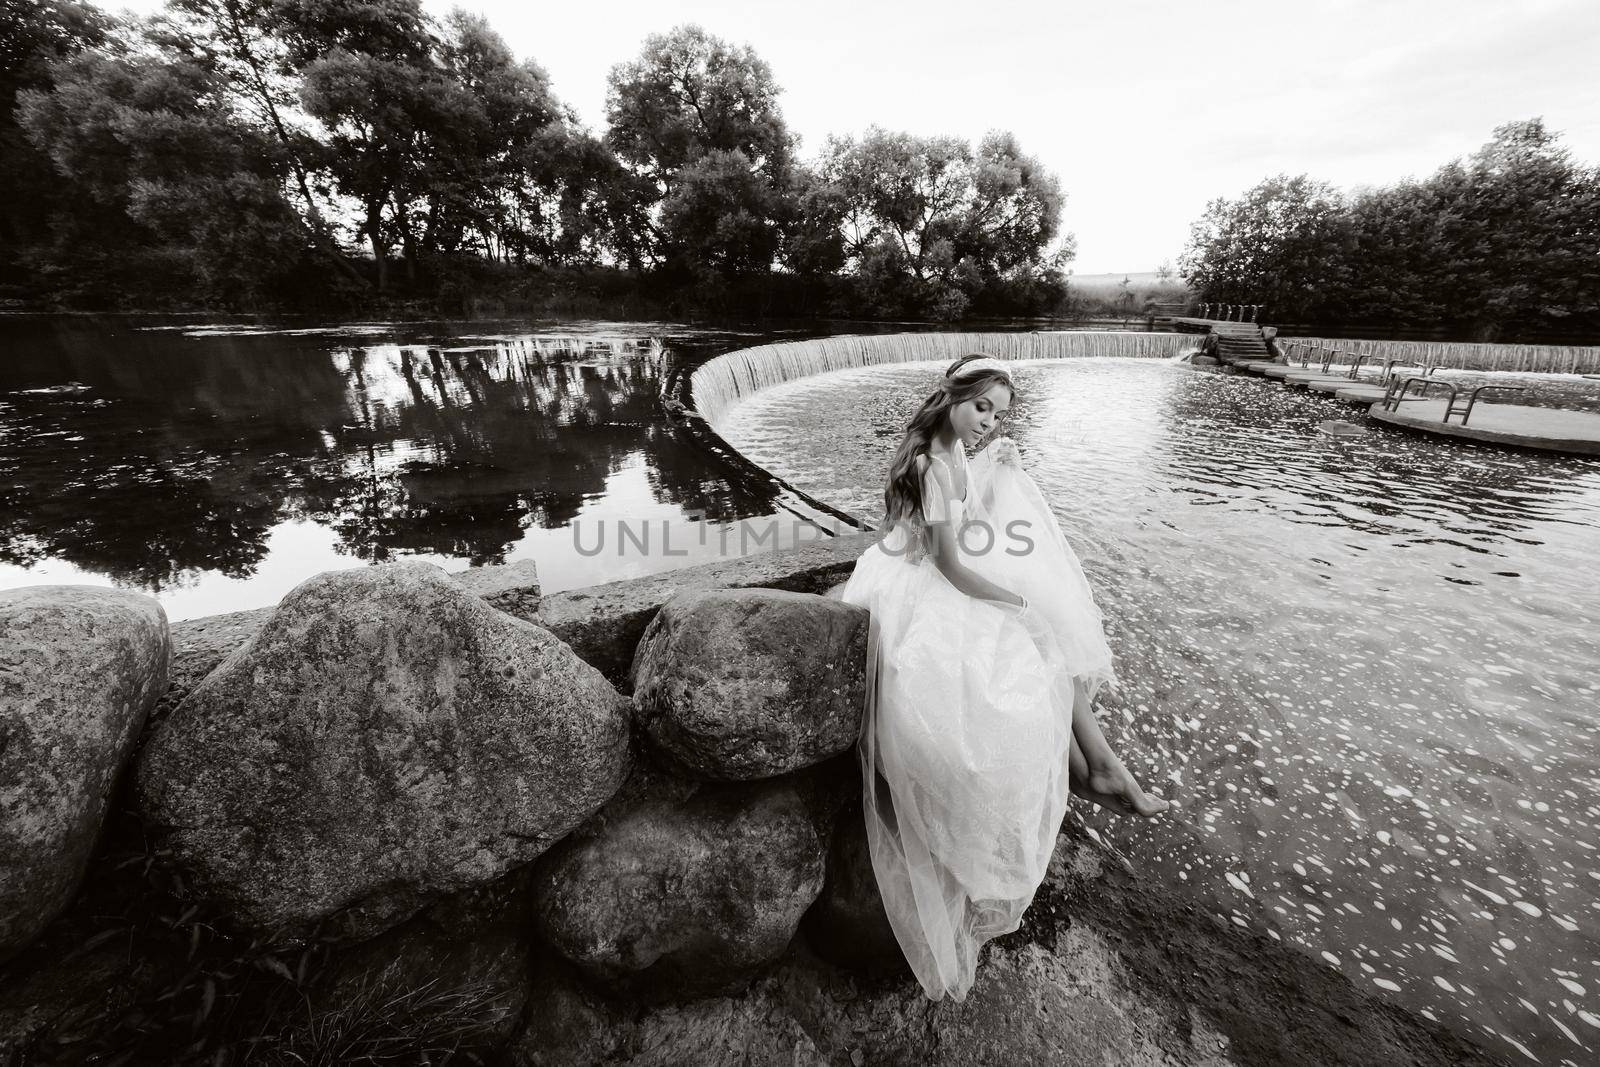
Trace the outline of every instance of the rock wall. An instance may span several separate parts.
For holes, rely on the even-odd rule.
[[[381,1048],[415,1062],[447,1062],[456,1053],[512,1064],[1461,1063],[1491,1062],[1447,1033],[1357,992],[1337,974],[1263,937],[1215,928],[1191,906],[1125,879],[1090,836],[1069,824],[1023,930],[990,944],[968,1001],[929,1003],[907,971],[881,908],[862,834],[854,741],[864,696],[865,612],[827,597],[875,534],[544,597],[526,565],[453,576],[408,562],[316,576],[272,608],[168,626],[153,601],[81,590],[0,597],[0,727],[28,740],[0,748],[0,768],[37,768],[78,786],[56,832],[0,855],[0,902],[15,958],[0,969],[0,1062],[244,1062],[264,1054],[290,1062],[340,1062]],[[94,755],[49,762],[39,723],[66,737],[95,736]],[[17,874],[48,863],[66,873],[39,891]],[[116,826],[91,863],[87,848],[105,817]],[[133,788],[113,791],[131,766]]]

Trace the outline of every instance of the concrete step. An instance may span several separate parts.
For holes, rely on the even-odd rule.
[[[1383,400],[1386,393],[1385,387],[1363,384],[1361,385],[1350,385],[1335,391],[1334,395],[1337,399],[1360,404],[1369,404]]]

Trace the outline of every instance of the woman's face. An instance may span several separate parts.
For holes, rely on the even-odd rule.
[[[955,405],[950,410],[949,416],[952,427],[963,442],[970,446],[974,445],[991,431],[1009,410],[1013,397],[1011,387],[997,380],[978,396]]]

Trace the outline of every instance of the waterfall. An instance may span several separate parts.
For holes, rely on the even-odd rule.
[[[1194,346],[1194,335],[1140,331],[1061,331],[1055,332],[979,333],[919,333],[839,336],[762,345],[726,353],[707,361],[690,375],[690,389],[694,408],[713,428],[738,401],[768,387],[796,379],[835,370],[873,365],[930,360],[951,360],[970,352],[982,352],[1003,360],[1122,357],[1168,359]]]
[[[1279,337],[1280,343],[1291,341],[1352,354],[1368,354],[1381,359],[1401,359],[1420,365],[1469,370],[1548,373],[1600,373],[1600,347],[1586,346],[1530,345],[1425,341],[1371,340],[1298,337]]]

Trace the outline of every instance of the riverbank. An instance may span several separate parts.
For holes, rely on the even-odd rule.
[[[860,952],[881,930],[861,908],[862,858],[849,835],[852,758],[846,754],[805,773],[803,795],[843,802],[815,912],[750,979],[702,997],[634,998],[587,977],[551,943],[530,887],[576,854],[560,851],[480,887],[434,899],[417,918],[358,942],[313,933],[287,943],[244,934],[149,832],[125,784],[78,901],[0,974],[0,1045],[30,1062],[77,1062],[131,1048],[176,1063],[191,1044],[209,1057],[248,1030],[264,1048],[308,1048],[304,1017],[332,1029],[373,1024],[376,988],[386,990],[391,1040],[436,1049],[447,1041],[499,1063],[1117,1063],[1140,1064],[1492,1064],[1496,1058],[1437,1024],[1404,1012],[1262,930],[1239,929],[1125,865],[1070,813],[1051,869],[1020,930],[990,945],[966,1003],[929,1003],[909,976]],[[493,612],[555,634],[625,695],[631,690],[637,644],[665,607],[711,596],[815,598],[844,579],[874,535],[854,535],[775,553],[542,596],[528,568],[485,568],[458,580]],[[268,623],[279,608],[177,623],[167,690],[151,714],[144,744],[208,678]],[[636,818],[640,803],[662,810],[740,795],[746,786],[697,785],[661,763],[651,739],[638,735],[635,779],[680,785],[627,787],[588,835]]]

